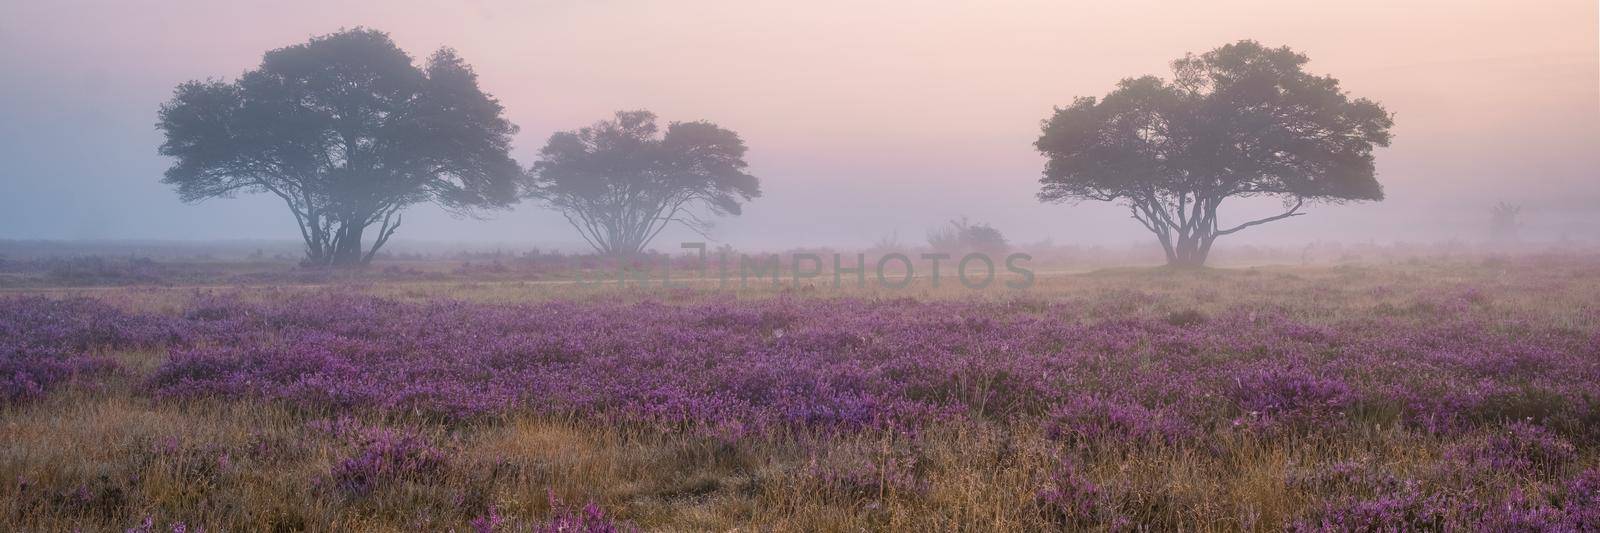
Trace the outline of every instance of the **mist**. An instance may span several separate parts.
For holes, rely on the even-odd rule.
[[[263,2],[227,7],[208,2],[12,2],[0,7],[0,143],[0,238],[24,240],[297,240],[294,222],[272,195],[249,195],[185,204],[159,179],[172,160],[157,155],[156,109],[185,80],[232,79],[260,63],[262,52],[348,27],[381,28],[418,61],[442,45],[456,49],[518,127],[511,154],[526,168],[552,132],[580,128],[621,109],[651,109],[665,120],[709,120],[740,133],[763,192],[740,216],[716,218],[709,240],[751,249],[868,245],[889,235],[918,244],[930,229],[960,217],[991,224],[1014,243],[1097,244],[1150,243],[1150,237],[1120,206],[1106,203],[1042,204],[1035,197],[1044,160],[1033,147],[1043,119],[1078,96],[1103,96],[1123,77],[1169,74],[1169,61],[1243,38],[1292,48],[1311,57],[1307,71],[1335,76],[1351,94],[1380,102],[1395,115],[1394,144],[1376,152],[1377,174],[1388,198],[1380,202],[1310,206],[1307,215],[1251,229],[1220,243],[1219,248],[1249,243],[1477,241],[1488,237],[1491,207],[1502,201],[1522,206],[1524,240],[1600,240],[1600,59],[1594,2],[1390,2],[1376,0],[1334,3],[1230,2],[1117,4],[1050,2],[961,3],[739,2],[470,2],[456,3]],[[460,218],[425,204],[409,208],[395,246],[434,242],[584,249],[562,216],[529,200],[509,209]],[[1243,201],[1225,216],[1243,219],[1276,209],[1276,201]],[[671,228],[654,243],[658,250],[705,237]]]

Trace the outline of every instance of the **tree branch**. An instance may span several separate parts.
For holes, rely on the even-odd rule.
[[[1285,212],[1281,214],[1244,223],[1229,229],[1215,232],[1212,236],[1221,236],[1231,234],[1249,227],[1304,214],[1297,212],[1303,204],[1303,198],[1297,196],[1295,204]]]
[[[394,233],[399,227],[403,217],[398,213],[399,207],[393,207],[385,215],[378,236],[369,250],[362,259],[363,264],[369,263],[378,251]],[[390,226],[390,215],[394,215],[394,223]]]

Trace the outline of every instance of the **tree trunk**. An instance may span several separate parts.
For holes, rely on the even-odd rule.
[[[363,254],[362,240],[365,226],[359,223],[339,224],[326,241],[318,243],[307,242],[307,265],[345,267],[365,264],[367,259]]]
[[[335,237],[324,230],[324,224],[320,217],[312,217],[307,222],[308,230],[305,235],[306,251],[306,258],[301,262],[302,266],[314,266],[318,267],[327,266],[333,261],[334,253],[332,243]]]
[[[332,264],[336,266],[352,266],[362,264],[362,240],[365,226],[359,223],[347,223],[340,228],[342,233],[339,243],[339,249],[335,253]]]
[[[1204,267],[1208,255],[1200,249],[1191,249],[1186,252],[1179,253],[1175,259],[1169,261],[1168,266],[1176,268],[1191,269]]]
[[[364,246],[365,228],[374,224],[369,218],[350,215],[348,219],[337,219],[313,215],[302,221],[302,234],[306,247],[306,255],[301,264],[305,266],[325,267],[336,266],[343,267],[369,264],[376,253],[388,240],[402,222],[398,209],[391,207],[382,220],[374,240],[369,248]]]
[[[1215,239],[1215,235],[1197,234],[1180,236],[1176,244],[1168,254],[1168,267],[1189,269],[1194,268],[1200,268],[1205,265],[1212,243]]]

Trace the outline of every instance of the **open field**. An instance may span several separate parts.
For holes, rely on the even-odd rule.
[[[12,530],[443,530],[555,531],[714,530],[1594,530],[1600,521],[1600,257],[1542,255],[1350,265],[1179,270],[1132,268],[1042,274],[1027,291],[914,284],[908,289],[766,286],[727,290],[589,285],[443,268],[426,275],[192,285],[177,281],[79,288],[17,283],[0,298],[0,519]]]
[[[164,1],[0,2],[0,188],[0,532],[1081,532],[1600,532],[1600,69],[1596,1],[1519,2],[888,2]]]

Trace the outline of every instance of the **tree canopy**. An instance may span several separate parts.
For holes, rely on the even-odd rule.
[[[178,86],[172,99],[160,108],[158,127],[167,137],[159,152],[176,160],[162,181],[175,186],[182,200],[192,202],[244,193],[271,193],[282,199],[294,216],[306,244],[308,263],[325,265],[367,263],[399,227],[404,207],[430,201],[456,213],[509,206],[517,200],[523,172],[507,151],[516,127],[503,117],[501,104],[480,89],[474,72],[452,49],[441,48],[420,67],[383,32],[359,28],[313,38],[308,42],[266,52],[259,67],[233,81],[191,81]],[[378,225],[372,246],[363,250],[364,231]]]
[[[674,222],[702,233],[710,226],[696,211],[703,208],[715,215],[740,215],[742,204],[760,196],[759,179],[746,172],[745,144],[735,132],[704,121],[671,123],[662,135],[652,112],[640,110],[616,112],[615,117],[578,130],[553,133],[533,168],[533,185],[528,193],[560,211],[596,251],[607,255],[641,253],[655,236]]]
[[[1122,80],[1105,98],[1081,97],[1046,120],[1035,146],[1048,159],[1038,197],[1045,202],[1108,201],[1124,203],[1140,223],[1157,236],[1171,265],[1203,265],[1215,239],[1257,225],[1298,215],[1305,203],[1383,199],[1382,188],[1376,179],[1373,148],[1390,145],[1392,116],[1377,103],[1345,94],[1335,78],[1305,73],[1307,57],[1286,47],[1269,48],[1248,39],[1174,61],[1171,81],[1149,76]],[[1219,224],[1218,209],[1226,198],[1260,196],[1282,198],[1285,207],[1280,214],[1227,226]]]

